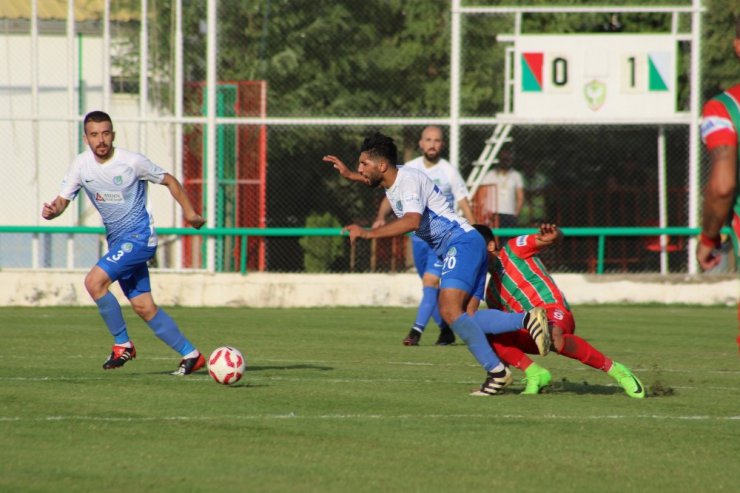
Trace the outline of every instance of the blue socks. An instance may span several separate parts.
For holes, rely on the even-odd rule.
[[[437,307],[437,300],[439,289],[434,287],[423,287],[423,294],[418,308],[415,322],[413,328],[419,332],[423,332],[430,317],[432,317],[435,311],[439,317],[439,313]]]
[[[147,322],[150,328],[154,331],[155,335],[177,352],[183,357],[195,350],[195,348],[179,329],[176,323],[164,310],[160,308],[152,319]]]
[[[122,314],[121,306],[115,297],[111,292],[107,292],[103,297],[95,301],[98,307],[99,312],[110,333],[114,338],[115,344],[122,344],[129,341],[126,324]]]
[[[484,309],[476,312],[473,318],[485,334],[498,334],[515,331],[523,327],[523,319],[526,314],[522,313],[508,313],[493,309]]]
[[[160,308],[152,319],[147,322],[149,326],[159,338],[173,349],[183,356],[195,351],[195,347],[185,337],[180,331],[176,323],[165,311]],[[130,341],[120,304],[112,293],[108,292],[96,302],[99,312],[109,331],[113,335],[115,344],[123,344]]]
[[[474,318],[472,318],[466,313],[464,313],[452,323],[452,328],[467,345],[468,349],[485,370],[490,372],[502,363],[491,347],[483,331]]]

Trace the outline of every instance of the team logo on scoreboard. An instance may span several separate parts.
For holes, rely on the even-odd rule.
[[[594,111],[598,111],[604,104],[606,97],[606,84],[597,80],[592,80],[584,86],[584,96],[589,108]]]

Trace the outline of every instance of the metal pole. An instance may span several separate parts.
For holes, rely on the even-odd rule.
[[[659,226],[663,228],[667,227],[667,195],[666,172],[666,147],[665,130],[662,124],[659,128],[658,139],[658,181],[659,193],[658,197],[659,203]],[[665,275],[668,271],[668,254],[666,250],[667,244],[667,235],[659,235],[660,255],[660,273]]]
[[[208,0],[207,9],[207,126],[207,155],[206,160],[207,178],[206,183],[208,192],[207,199],[207,226],[211,228],[215,227],[217,195],[216,170],[216,60],[217,51],[216,24],[217,7],[216,0]],[[206,250],[206,267],[209,272],[215,272],[215,238],[211,236],[207,239]]]
[[[38,16],[37,0],[32,0],[31,5],[31,22],[30,26],[31,32],[31,96],[32,120],[31,124],[32,146],[32,155],[34,170],[34,182],[36,186],[36,203],[41,205],[42,201],[40,194],[41,185],[40,180],[39,157],[39,124],[38,120],[39,112],[39,92],[38,45]],[[39,268],[39,254],[40,248],[38,235],[34,235],[32,242],[32,268]],[[49,244],[43,254],[46,259],[51,253],[47,251]]]
[[[450,163],[454,166],[459,169],[460,165],[459,160],[459,143],[460,137],[459,133],[460,101],[460,60],[461,38],[461,23],[460,0],[452,0],[451,19],[451,42],[450,75],[451,82],[450,95],[450,116],[449,139],[449,153]]]
[[[175,118],[179,120],[183,115],[183,65],[183,45],[182,16],[182,0],[176,0],[175,5],[175,44],[174,48],[175,60],[174,87],[174,108]],[[174,168],[173,173],[181,183],[184,181],[183,144],[183,125],[181,121],[175,121],[174,164]],[[182,237],[177,242],[175,250],[174,268],[183,268],[184,245]],[[181,222],[175,219],[174,223],[177,227]],[[179,217],[179,215],[176,208],[175,218]]]
[[[67,14],[66,27],[68,68],[67,75],[67,102],[68,106],[67,111],[70,118],[68,125],[71,155],[69,157],[70,162],[75,155],[79,145],[78,124],[74,119],[78,116],[78,107],[76,103],[75,92],[75,83],[76,69],[75,56],[76,50],[74,0],[68,0],[67,7]],[[74,269],[74,234],[68,234],[66,242],[66,265],[67,269]],[[79,224],[81,216],[79,206],[75,224]],[[81,196],[79,201],[82,201]]]
[[[699,221],[699,199],[700,195],[699,172],[699,138],[700,104],[699,96],[700,80],[701,26],[702,0],[693,0],[691,31],[692,37],[690,63],[691,67],[690,80],[690,111],[691,121],[689,131],[689,176],[688,227],[698,227]],[[690,236],[688,244],[688,274],[697,274],[698,267],[694,254],[696,247],[696,238]]]
[[[140,152],[146,153],[146,133],[145,128],[146,122],[148,95],[148,18],[147,14],[148,10],[148,0],[141,0],[140,52],[139,97],[139,116],[141,120],[138,125],[138,136]]]
[[[110,0],[105,0],[104,4],[103,19],[103,62],[102,67],[103,71],[102,78],[102,103],[103,111],[109,112],[110,106],[111,93],[110,74],[110,62],[111,58],[110,51]]]

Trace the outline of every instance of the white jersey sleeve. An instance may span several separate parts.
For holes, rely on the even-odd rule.
[[[166,171],[154,163],[145,156],[137,153],[132,153],[134,157],[132,161],[132,165],[136,173],[140,180],[145,180],[159,185],[163,180],[166,173]]]
[[[469,197],[467,187],[462,177],[457,169],[445,159],[440,159],[437,163],[432,166],[428,167],[424,164],[423,155],[406,163],[405,166],[419,170],[426,174],[439,189],[454,210],[458,202]]]
[[[62,182],[62,185],[59,194],[62,198],[69,200],[74,200],[83,186],[80,172],[81,162],[80,156],[78,156],[71,164]]]
[[[399,218],[410,212],[422,214],[422,218],[419,227],[416,231],[417,236],[428,243],[440,257],[445,254],[448,242],[457,234],[473,230],[465,219],[457,215],[451,207],[445,197],[434,182],[422,172],[407,166],[399,169],[395,183],[385,192],[394,213]]]

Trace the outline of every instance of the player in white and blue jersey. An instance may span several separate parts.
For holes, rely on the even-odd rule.
[[[136,357],[136,350],[130,339],[120,305],[108,288],[117,281],[135,311],[148,325],[160,339],[181,355],[181,361],[174,375],[187,375],[205,366],[205,358],[182,333],[173,319],[153,302],[147,263],[156,254],[157,238],[147,198],[148,182],[164,185],[182,208],[185,220],[197,229],[205,225],[205,219],[195,211],[178,180],[142,155],[112,146],[116,135],[109,115],[100,111],[92,111],[84,117],[84,138],[89,149],[76,156],[65,177],[59,195],[52,201],[43,205],[42,218],[50,220],[62,214],[70,202],[83,190],[100,214],[105,227],[109,250],[88,273],[85,279],[85,287],[95,303],[114,341],[111,353],[103,365],[104,370],[120,368],[128,361]]]
[[[397,150],[392,139],[379,133],[364,140],[360,153],[358,172],[353,172],[336,156],[324,156],[324,161],[332,163],[342,176],[353,181],[361,181],[372,187],[384,186],[392,210],[399,219],[383,226],[367,230],[355,224],[344,227],[353,243],[358,238],[367,239],[399,236],[413,231],[430,246],[443,261],[439,298],[439,309],[443,319],[449,324],[453,331],[465,341],[469,350],[487,373],[486,379],[475,395],[494,395],[502,392],[512,379],[510,371],[501,361],[487,342],[485,334],[512,332],[523,326],[528,329],[543,356],[549,351],[550,341],[544,309],[534,309],[526,313],[509,314],[496,310],[477,310],[484,293],[487,270],[487,250],[483,239],[469,223],[454,212],[438,188],[423,172],[410,168],[396,168]]]
[[[414,265],[422,281],[422,295],[413,324],[408,334],[403,340],[405,346],[417,346],[431,316],[440,328],[440,333],[435,345],[448,345],[455,342],[454,333],[442,319],[438,309],[438,297],[442,263],[427,243],[416,235],[411,235]],[[436,126],[428,126],[423,130],[418,144],[422,155],[404,164],[404,166],[422,171],[431,179],[446,199],[452,210],[457,205],[463,215],[471,225],[475,222],[468,198],[468,191],[465,182],[457,169],[440,155],[444,145],[442,129]],[[384,226],[386,217],[392,212],[388,200],[384,199],[380,205],[373,228]]]

